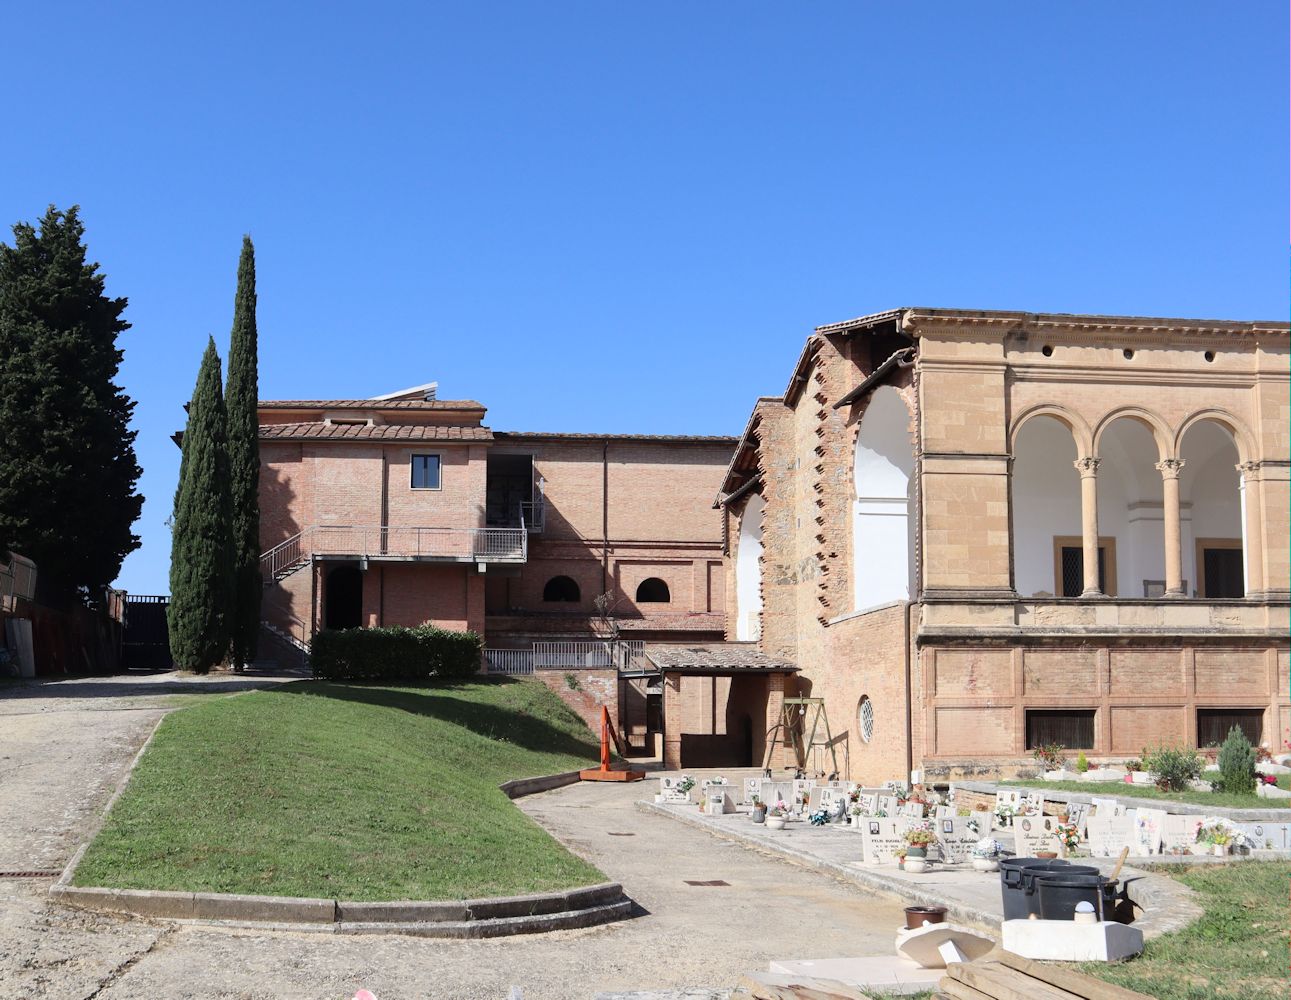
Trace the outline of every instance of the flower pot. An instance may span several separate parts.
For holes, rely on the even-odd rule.
[[[1227,856],[1229,848],[1227,844],[1211,844],[1211,853],[1213,856],[1222,857]]]
[[[999,869],[998,859],[975,857],[972,860],[972,865],[975,870],[983,872],[993,872]]]
[[[764,823],[767,816],[767,809],[764,807],[755,807],[752,811],[752,821],[757,824]]]
[[[911,906],[905,908],[906,924],[907,929],[913,930],[926,924],[944,923],[948,908],[939,906]]]
[[[910,873],[922,873],[928,871],[928,862],[923,858],[916,858],[907,856],[904,866],[904,870]]]
[[[786,820],[784,816],[772,816],[768,815],[765,821],[765,825],[768,829],[777,830],[782,830],[785,828]]]
[[[918,859],[923,860],[927,858],[927,848],[923,846],[910,846],[907,850],[907,861],[914,859]]]
[[[1034,854],[1036,858],[1044,860],[1050,860],[1058,858],[1058,852],[1054,851],[1038,851]]]

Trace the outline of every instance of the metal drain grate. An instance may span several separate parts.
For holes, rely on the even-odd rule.
[[[710,880],[706,881],[698,880],[683,880],[685,884],[698,887],[729,887],[729,883],[723,880]]]
[[[10,871],[0,871],[0,879],[33,878],[56,878],[61,875],[61,871],[57,870],[14,870]]]

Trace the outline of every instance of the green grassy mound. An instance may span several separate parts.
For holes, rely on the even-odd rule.
[[[496,786],[507,779],[566,771],[589,765],[598,751],[581,720],[545,687],[534,682],[469,680],[418,688],[304,683],[206,702],[168,715],[75,875],[75,884],[128,888],[249,893],[367,900],[436,899],[518,894],[604,882],[603,874],[562,847],[511,803]]]

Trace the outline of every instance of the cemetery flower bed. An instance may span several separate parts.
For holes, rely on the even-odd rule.
[[[1131,961],[1112,965],[1093,963],[1082,965],[1079,970],[1103,980],[1167,1000],[1285,1000],[1287,961],[1286,898],[1291,862],[1249,862],[1196,869],[1170,865],[1152,868],[1153,872],[1170,876],[1201,894],[1204,915],[1182,930],[1147,941],[1143,954]]]
[[[571,854],[513,805],[497,785],[507,779],[579,769],[598,752],[583,722],[544,686],[530,682],[474,679],[414,688],[305,682],[209,702],[176,711],[165,719],[75,874],[75,885],[371,900],[472,898],[562,889],[606,881],[601,872]]]
[[[1256,809],[1291,809],[1291,799],[1268,799],[1256,796],[1221,792],[1184,791],[1176,792],[1163,792],[1153,786],[1116,782],[1099,785],[1075,781],[1032,781],[1000,781],[999,786],[1025,787],[1045,792],[1052,791],[1074,792],[1097,796],[1140,798],[1221,808]],[[1291,788],[1290,775],[1281,775],[1278,780],[1278,787]]]

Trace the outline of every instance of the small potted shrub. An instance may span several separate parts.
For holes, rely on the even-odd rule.
[[[971,859],[973,868],[978,871],[985,872],[993,872],[999,869],[999,858],[1004,852],[1004,846],[999,842],[988,836],[978,841],[971,850]]]
[[[1084,750],[1078,752],[1075,768],[1079,774],[1084,774],[1089,771],[1090,765]]]
[[[768,810],[765,820],[765,824],[768,829],[779,830],[784,829],[787,821],[789,811],[783,802],[777,800],[777,803]]]
[[[936,841],[936,835],[927,823],[921,823],[906,832],[903,838],[907,846],[906,865],[906,870],[912,872],[921,872],[927,870],[927,858],[929,849]]]

